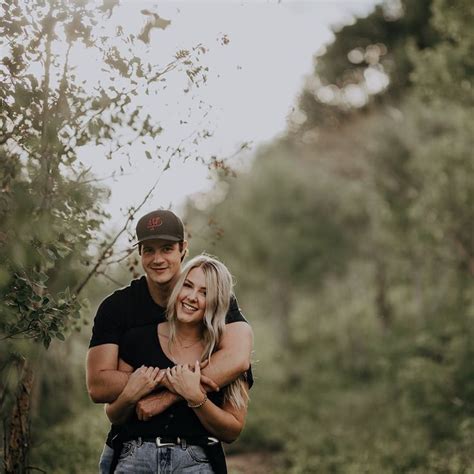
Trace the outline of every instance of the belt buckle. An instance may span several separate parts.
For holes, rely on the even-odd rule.
[[[157,447],[169,447],[174,446],[174,443],[162,443],[161,441],[161,437],[157,437],[155,442],[156,442]]]

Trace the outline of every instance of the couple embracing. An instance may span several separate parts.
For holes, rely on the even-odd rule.
[[[87,385],[90,396],[95,403],[106,403],[106,413],[112,424],[100,461],[100,473],[226,473],[226,464],[221,441],[232,442],[238,437],[243,427],[247,411],[248,391],[253,382],[250,365],[253,338],[251,328],[241,313],[232,291],[232,278],[227,268],[217,259],[204,255],[197,256],[181,266],[188,250],[182,221],[172,211],[158,210],[141,217],[136,228],[138,250],[145,275],[107,297],[100,305],[95,318],[87,361]]]

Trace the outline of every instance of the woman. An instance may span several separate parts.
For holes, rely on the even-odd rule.
[[[200,363],[209,362],[211,354],[218,346],[225,327],[225,319],[232,291],[232,278],[226,267],[215,259],[202,254],[187,263],[169,299],[167,310],[167,321],[150,331],[150,326],[131,329],[126,335],[120,346],[119,370],[130,371],[135,369],[123,391],[116,401],[106,407],[107,415],[113,424],[123,424],[119,437],[120,445],[120,455],[115,473],[141,472],[192,473],[226,473],[224,454],[219,441],[232,442],[237,438],[243,427],[247,410],[248,388],[243,376],[222,391],[206,395],[200,388]],[[166,377],[171,389],[184,399],[148,421],[139,421],[135,414],[135,405],[137,401],[156,387]]]

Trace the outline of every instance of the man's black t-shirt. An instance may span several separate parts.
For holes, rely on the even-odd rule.
[[[158,323],[165,321],[165,309],[154,302],[149,291],[145,275],[139,279],[133,280],[129,286],[116,291],[107,297],[100,305],[95,318],[89,348],[110,343],[120,345],[121,338],[127,331],[133,328]],[[226,319],[226,323],[246,321],[239,308],[236,299],[232,296]]]

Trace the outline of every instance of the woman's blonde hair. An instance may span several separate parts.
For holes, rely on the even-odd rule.
[[[201,268],[205,276],[206,292],[206,304],[203,321],[203,329],[204,349],[201,355],[201,362],[209,361],[212,354],[217,348],[221,339],[225,326],[230,300],[233,295],[233,282],[231,274],[225,265],[216,258],[206,254],[202,254],[195,257],[186,263],[178,280],[169,298],[166,313],[170,329],[169,346],[176,341],[176,308],[179,294],[190,271],[196,268]],[[225,388],[224,398],[232,403],[237,408],[244,406],[248,400],[248,395],[243,382],[243,375]]]

